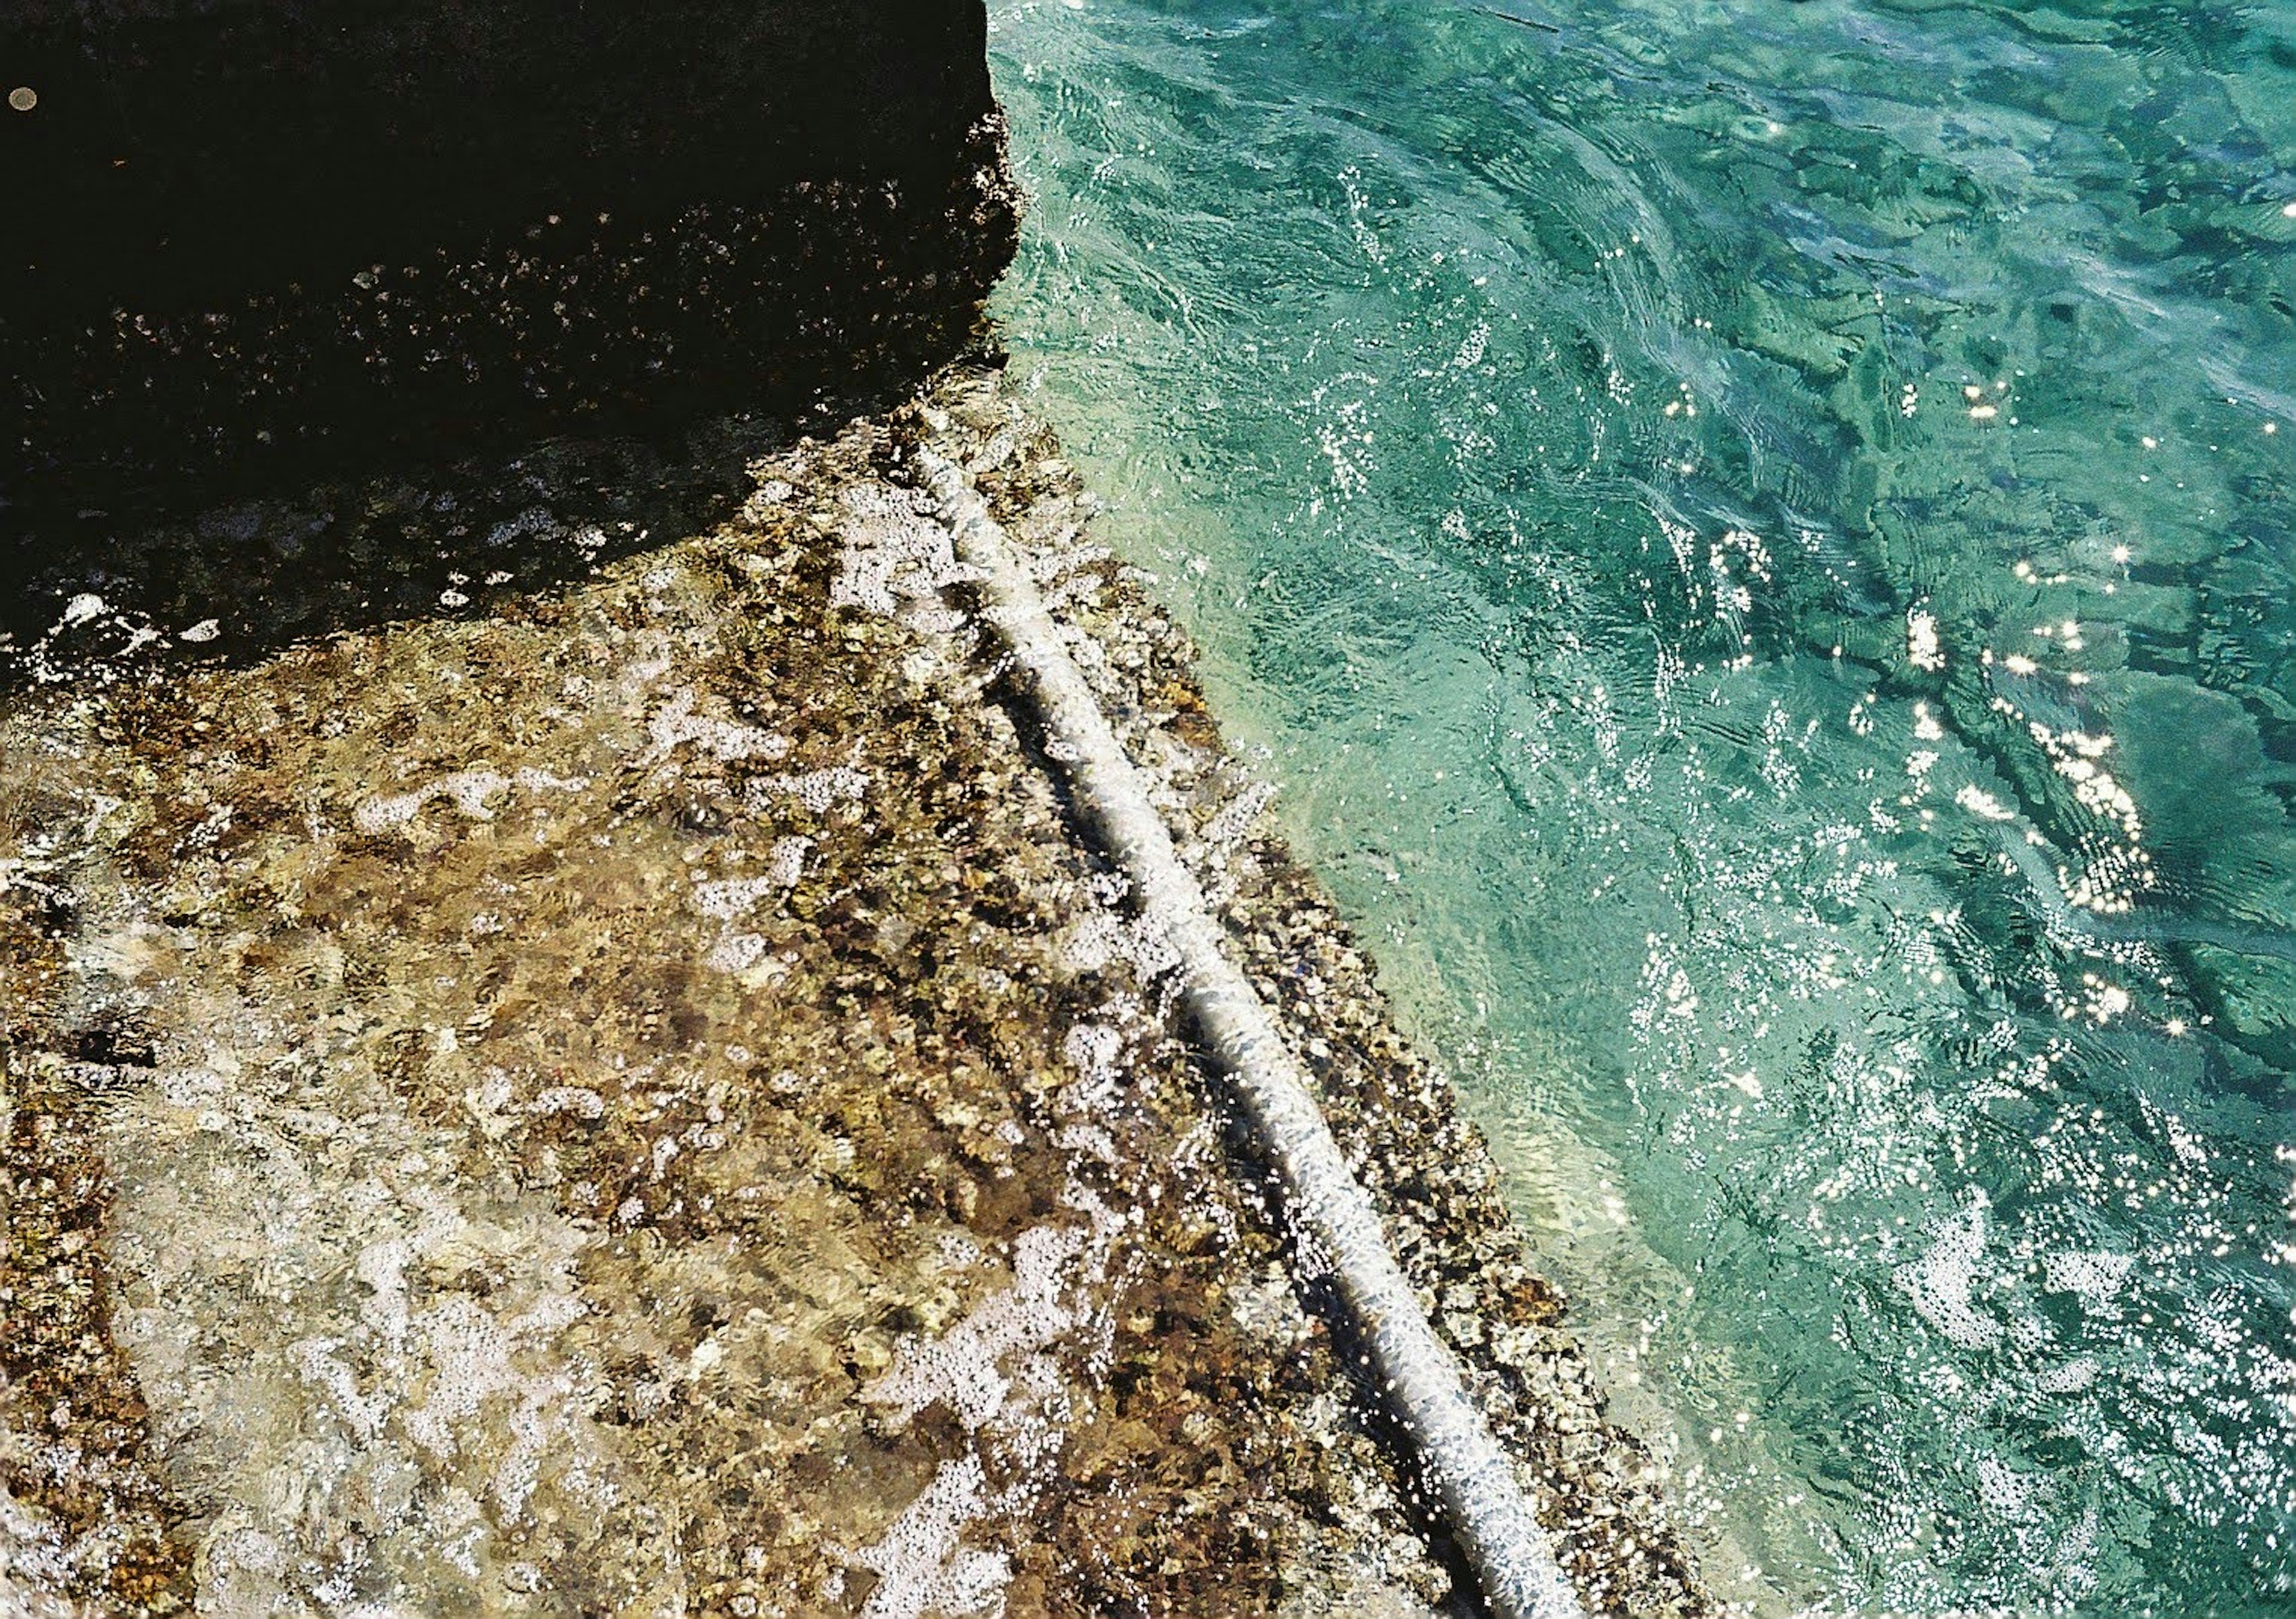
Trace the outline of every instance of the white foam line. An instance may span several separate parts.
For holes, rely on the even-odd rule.
[[[1267,1008],[1223,949],[1224,935],[1062,638],[1029,574],[965,473],[945,457],[920,446],[915,462],[953,535],[958,557],[979,573],[988,619],[1028,676],[1026,695],[1082,810],[1106,851],[1135,885],[1144,911],[1164,927],[1179,956],[1183,999],[1211,1054],[1230,1075],[1240,1106],[1283,1182],[1290,1215],[1330,1258],[1341,1296],[1381,1374],[1394,1411],[1429,1468],[1452,1530],[1473,1566],[1496,1619],[1579,1619],[1583,1613],[1505,1454],[1466,1393],[1456,1361],[1437,1337],[1392,1253],[1369,1197],[1353,1175]]]

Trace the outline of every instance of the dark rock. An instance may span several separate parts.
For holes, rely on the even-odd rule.
[[[791,410],[830,383],[849,397],[875,380],[910,379],[967,339],[978,302],[1012,253],[1015,214],[987,70],[981,0],[675,0],[648,5],[522,0],[16,0],[0,22],[0,490],[19,550],[27,509],[122,508],[190,488],[205,496],[406,452],[463,451],[516,435],[728,407]]]

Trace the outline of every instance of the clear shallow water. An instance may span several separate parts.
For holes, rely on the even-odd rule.
[[[1569,1281],[1627,1411],[1655,1436],[1723,1584],[1797,1605],[2267,1615],[2296,1607],[2296,5],[1652,4],[1348,4],[999,1],[991,46],[1035,214],[1000,309],[1018,368],[1113,506],[1114,528],[1188,614],[1238,731],[1267,749],[1293,832],[1378,942],[1390,983],[1487,1123],[1526,1222]]]

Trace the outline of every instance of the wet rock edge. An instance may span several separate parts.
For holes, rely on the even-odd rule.
[[[1604,1420],[1603,1395],[1567,1322],[1568,1300],[1537,1271],[1501,1197],[1490,1151],[1447,1079],[1399,1033],[1370,958],[1314,873],[1299,863],[1265,816],[1266,788],[1228,747],[1193,670],[1195,650],[1136,568],[1111,570],[1096,601],[1073,599],[1056,608],[1098,651],[1079,660],[1126,750],[1185,811],[1174,839],[1214,903],[1247,973],[1314,1082],[1335,1135],[1380,1210],[1398,1258],[1442,1337],[1466,1369],[1495,1431],[1536,1478],[1560,1560],[1593,1612],[1693,1614],[1718,1611],[1658,1490],[1658,1470],[1642,1443]],[[1086,529],[1030,521],[1038,502],[1084,487],[1051,433],[986,375],[957,373],[933,397],[957,424],[956,441],[933,446],[967,469],[999,525],[1033,544],[1032,572],[1059,573],[1062,551],[1101,552]],[[1316,1280],[1316,1260],[1293,1247],[1294,1276],[1343,1342],[1342,1313]],[[1265,1176],[1231,1117],[1229,1156],[1243,1173]],[[1214,829],[1240,816],[1251,829],[1239,846],[1223,849]],[[931,430],[914,410],[901,420],[903,432],[922,437]],[[1007,701],[1026,735],[1027,706],[1008,692]],[[1408,1450],[1388,1424],[1387,1443]]]

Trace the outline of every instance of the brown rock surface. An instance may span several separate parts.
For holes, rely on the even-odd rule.
[[[902,479],[906,416],[756,455],[728,519],[554,591],[484,596],[468,617],[420,617],[192,666],[85,603],[0,717],[0,937],[12,1229],[0,1402],[0,1476],[25,1523],[18,1590],[150,1613],[197,1595],[217,1612],[593,1614],[1417,1614],[1456,1599],[1376,1407],[1260,1192],[1218,1096],[1167,1028],[1162,942],[1070,830],[1052,777],[1007,716],[944,534]],[[1086,533],[1088,504],[1040,436],[982,380],[942,388],[1002,517],[1031,547],[1089,669],[1301,1046],[1497,1419],[1546,1477],[1584,1590],[1638,1614],[1704,1611],[1634,1448],[1605,1427],[1554,1298],[1529,1270],[1444,1085],[1401,1044],[1329,904],[1258,828],[1259,797],[1201,708],[1181,638]],[[101,630],[107,657],[73,665],[70,634]],[[468,495],[397,508],[445,525]],[[571,479],[575,450],[521,477]]]

